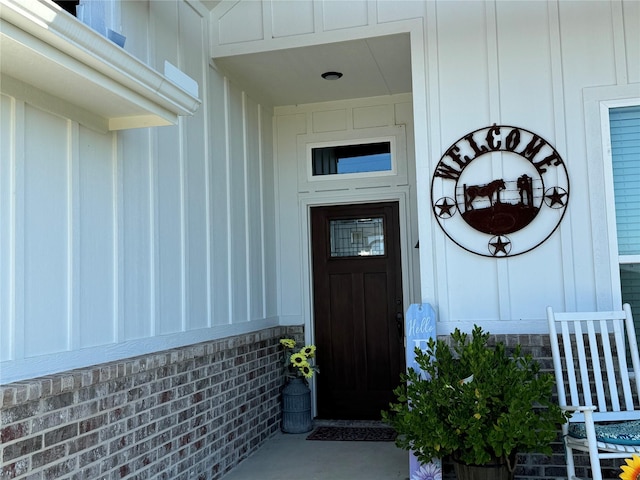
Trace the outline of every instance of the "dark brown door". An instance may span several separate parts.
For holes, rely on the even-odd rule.
[[[404,371],[403,314],[398,203],[392,202],[361,205],[317,207],[311,208],[315,340],[320,373],[317,378],[318,417],[323,418],[346,419],[380,419],[380,412],[394,399],[392,391],[399,383],[400,373]]]

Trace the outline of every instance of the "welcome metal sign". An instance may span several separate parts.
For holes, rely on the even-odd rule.
[[[506,257],[518,255],[532,250],[549,238],[559,225],[567,208],[569,193],[569,178],[562,158],[552,145],[537,134],[523,128],[495,124],[466,134],[447,149],[436,166],[431,185],[431,197],[433,212],[440,226],[448,237],[461,247],[475,254],[492,257]]]

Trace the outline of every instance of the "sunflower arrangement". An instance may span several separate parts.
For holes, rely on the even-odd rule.
[[[288,338],[280,339],[280,344],[284,350],[284,355],[283,359],[285,368],[285,374],[288,378],[303,377],[306,379],[312,378],[313,374],[319,371],[318,367],[312,363],[315,358],[316,349],[315,345],[306,345],[300,348],[296,349],[296,344],[295,340]]]
[[[640,456],[635,455],[631,458],[625,460],[626,464],[621,467],[623,473],[620,474],[620,479],[625,480],[640,480]]]

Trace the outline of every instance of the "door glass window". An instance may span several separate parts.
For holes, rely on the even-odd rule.
[[[330,257],[380,256],[385,254],[384,229],[383,217],[375,218],[339,219],[330,220]]]

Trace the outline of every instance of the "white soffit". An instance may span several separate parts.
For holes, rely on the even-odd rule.
[[[408,93],[412,92],[410,42],[409,33],[403,33],[355,40],[214,58],[215,63],[232,78],[249,90],[257,92],[276,106],[293,105]],[[327,71],[339,71],[345,75],[339,80],[328,81],[321,78],[321,74]]]
[[[51,2],[40,0],[0,0],[0,89],[8,94],[22,97],[56,113],[62,114],[98,130],[114,130],[177,124],[178,116],[194,114],[201,102],[198,98],[174,83]]]

